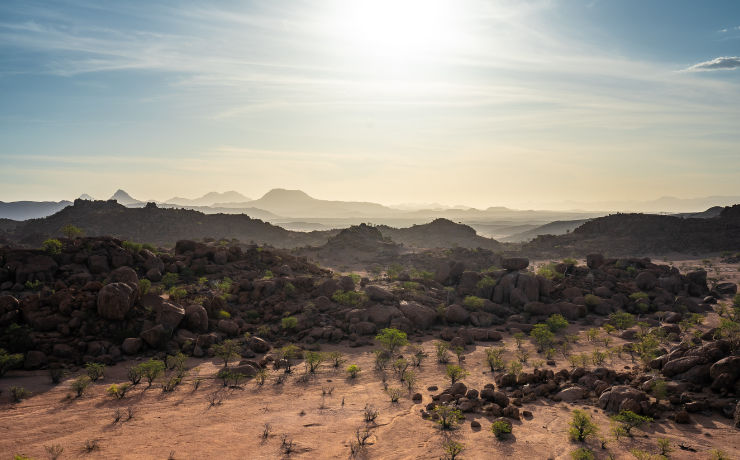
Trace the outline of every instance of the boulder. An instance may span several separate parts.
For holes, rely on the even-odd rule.
[[[448,322],[460,324],[465,324],[469,321],[470,317],[470,313],[462,306],[457,304],[453,304],[446,308],[445,317]]]
[[[686,356],[671,360],[665,363],[661,371],[664,376],[671,377],[684,373],[694,367],[705,363],[705,358],[700,356]]]
[[[437,315],[436,311],[430,307],[413,302],[402,301],[399,307],[400,310],[403,314],[411,323],[415,327],[419,329],[428,329],[435,322]]]
[[[657,283],[657,279],[654,274],[648,271],[643,271],[637,275],[635,279],[635,283],[638,289],[642,291],[649,291],[655,288]]]
[[[388,327],[392,319],[403,315],[400,310],[394,306],[386,305],[380,305],[376,304],[369,307],[366,311],[368,316],[368,320],[376,325],[377,327],[382,328]]]
[[[123,320],[128,312],[133,306],[136,299],[137,291],[129,284],[121,282],[116,282],[105,285],[99,292],[97,299],[97,310],[99,315],[105,319],[112,320]]]
[[[732,282],[724,282],[722,283],[718,283],[713,289],[718,293],[724,295],[732,296],[737,294],[737,284]]]
[[[124,340],[121,346],[121,350],[122,350],[124,354],[130,355],[134,355],[138,353],[143,345],[142,339],[138,338],[129,337]]]
[[[217,325],[218,329],[228,335],[233,337],[239,334],[239,327],[235,321],[231,320],[223,319],[219,320]]]
[[[388,302],[394,300],[394,295],[389,291],[379,286],[373,285],[369,285],[365,287],[365,292],[370,300],[378,302]]]
[[[710,368],[710,376],[713,380],[717,378],[722,374],[729,374],[733,380],[735,380],[740,377],[740,356],[729,356],[722,359],[713,364]]]
[[[562,390],[555,395],[560,401],[570,402],[582,399],[589,393],[586,389],[577,386],[573,386]]]
[[[206,310],[202,305],[196,304],[191,304],[185,310],[185,324],[188,329],[197,332],[206,332],[208,329],[208,315]]]
[[[605,263],[605,259],[603,255],[598,253],[594,254],[587,254],[586,259],[587,266],[591,269],[596,269],[600,267]]]
[[[168,337],[167,332],[162,324],[157,324],[157,325],[142,332],[140,335],[143,340],[148,345],[153,348],[158,348],[164,345]]]
[[[507,270],[514,271],[523,270],[527,268],[529,264],[529,260],[526,258],[504,258],[502,261],[502,267]]]
[[[173,330],[177,328],[182,320],[185,316],[185,309],[169,301],[163,301],[157,312],[156,318],[156,322],[163,325],[166,329]]]
[[[638,408],[640,403],[649,399],[644,392],[628,386],[622,385],[614,386],[599,397],[599,406],[608,412],[612,413],[616,413],[628,407],[634,407],[634,403],[636,403]],[[641,412],[639,410],[635,412]]]
[[[32,350],[27,352],[24,363],[24,370],[30,370],[37,369],[43,366],[47,363],[47,357],[45,353],[41,351],[36,350]]]
[[[133,288],[138,288],[138,284],[139,280],[138,276],[132,268],[128,267],[121,267],[114,270],[109,274],[108,278],[111,283],[120,282],[130,284]]]
[[[88,266],[90,273],[96,274],[107,273],[109,270],[108,258],[104,255],[92,255],[88,257]]]

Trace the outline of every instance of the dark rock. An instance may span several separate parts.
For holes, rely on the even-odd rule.
[[[122,320],[133,306],[136,298],[137,292],[130,284],[119,282],[115,282],[104,286],[98,293],[97,304],[98,314],[105,319],[112,320]]]
[[[143,344],[142,339],[129,337],[124,340],[121,346],[121,350],[128,355],[133,355],[137,354],[140,350]]]
[[[526,258],[506,258],[502,260],[502,267],[507,270],[512,271],[523,270],[527,268],[529,264],[529,260]]]

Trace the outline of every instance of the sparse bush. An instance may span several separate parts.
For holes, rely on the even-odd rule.
[[[364,293],[353,291],[347,291],[337,290],[332,296],[333,301],[345,306],[356,307],[362,305],[366,301],[366,297]]]
[[[10,389],[11,398],[13,402],[17,403],[29,397],[30,397],[31,393],[22,386],[11,386]]]
[[[99,450],[99,444],[97,440],[89,439],[85,441],[85,443],[84,448],[85,452],[90,453]]]
[[[461,367],[456,365],[447,365],[446,370],[446,374],[449,379],[450,377],[451,383],[454,385],[458,381],[466,377],[469,373]]]
[[[403,380],[403,376],[406,371],[411,364],[404,358],[399,358],[395,360],[392,366],[394,371],[399,379],[399,380]]]
[[[131,385],[128,383],[124,383],[122,384],[114,384],[110,385],[107,389],[107,393],[111,396],[115,397],[117,399],[123,399],[126,393],[129,389]]]
[[[557,281],[562,280],[564,276],[562,273],[558,272],[556,268],[556,264],[550,263],[551,264],[546,264],[537,269],[537,274],[546,278],[550,280]]]
[[[143,248],[142,244],[129,241],[123,241],[122,243],[122,247],[129,252],[134,255],[138,254]]]
[[[609,321],[613,324],[615,328],[619,330],[623,330],[627,329],[631,327],[635,324],[635,318],[632,314],[625,312],[618,312],[612,313],[609,317]]]
[[[427,354],[420,345],[412,345],[409,349],[412,365],[419,368],[423,360],[427,357]]]
[[[136,366],[129,367],[127,372],[127,376],[132,385],[138,385],[143,377],[143,372],[140,366],[136,365]]]
[[[239,344],[233,340],[225,340],[222,344],[214,345],[214,355],[220,359],[224,361],[224,368],[228,366],[228,362],[232,360],[238,360],[241,356],[241,348]]]
[[[660,455],[665,457],[667,458],[669,454],[673,451],[670,440],[666,438],[658,438],[657,442],[660,449]]]
[[[86,389],[90,385],[91,381],[90,377],[86,375],[81,375],[74,380],[71,385],[73,390],[75,391],[77,397],[81,397]]]
[[[62,454],[64,450],[64,448],[59,444],[53,444],[49,446],[44,446],[45,449],[50,460],[57,460]]]
[[[43,285],[40,280],[30,281],[31,280],[24,282],[24,287],[28,290],[36,291],[40,291]]]
[[[365,405],[364,410],[364,421],[367,423],[373,423],[379,415],[379,411],[373,406],[369,405]]]
[[[305,355],[305,359],[306,371],[310,373],[315,373],[316,370],[325,359],[325,355],[323,353],[314,351],[306,351]]]
[[[169,289],[168,294],[170,298],[171,299],[178,303],[187,296],[187,290],[184,288],[174,286]]]
[[[448,352],[450,346],[448,342],[443,341],[439,341],[434,344],[435,345],[437,361],[440,363],[445,364],[449,362],[449,357]]]
[[[495,287],[497,283],[497,281],[493,278],[487,275],[485,275],[478,282],[477,281],[476,288],[481,289],[486,289]]]
[[[510,361],[508,365],[510,373],[511,373],[517,376],[522,372],[523,367],[522,363],[518,361],[514,360]]]
[[[652,418],[646,416],[642,416],[631,411],[627,410],[622,410],[619,414],[612,416],[612,419],[620,424],[624,431],[627,436],[631,436],[631,429],[639,427],[644,424],[652,421]]]
[[[396,403],[399,400],[403,393],[403,390],[400,388],[388,388],[386,391],[392,403]]]
[[[551,332],[556,333],[563,329],[568,328],[569,322],[560,314],[552,314],[546,321],[547,326],[548,326]]]
[[[502,356],[505,349],[501,347],[486,348],[486,360],[492,372],[505,368],[505,364]]]
[[[599,305],[601,304],[601,300],[598,296],[591,294],[586,294],[584,297],[585,304],[590,308],[594,308]]]
[[[465,447],[464,445],[451,439],[444,442],[443,446],[444,452],[443,460],[456,460],[461,452],[462,453]]]
[[[297,346],[292,344],[288,344],[280,348],[277,352],[279,365],[284,367],[285,373],[288,374],[292,372],[293,361],[301,356],[301,350]]]
[[[355,364],[353,364],[348,366],[346,370],[350,378],[354,379],[355,378],[356,378],[359,373],[361,369],[361,368]]]
[[[408,344],[407,334],[406,333],[394,328],[383,328],[375,338],[392,356],[397,349]]]
[[[570,423],[569,434],[571,439],[578,442],[585,442],[588,438],[597,434],[598,432],[598,427],[592,420],[589,414],[584,411],[575,408],[572,413],[573,417]]]
[[[138,365],[142,375],[145,377],[148,383],[148,387],[150,387],[155,379],[165,372],[165,364],[162,360],[151,359]]]
[[[723,451],[715,448],[710,451],[710,460],[730,460],[730,457]]]
[[[510,422],[502,420],[498,420],[492,423],[491,430],[493,434],[494,434],[496,438],[500,440],[505,438],[509,434],[512,432],[512,426]]]
[[[480,310],[484,307],[485,300],[479,297],[469,295],[464,298],[463,302],[463,306],[471,310]]]
[[[161,281],[167,289],[171,289],[174,285],[178,283],[179,279],[179,275],[176,273],[171,273],[171,272],[163,275]]]
[[[163,383],[162,390],[164,392],[171,392],[181,383],[182,379],[181,375],[172,375]],[[243,375],[237,373],[232,377],[235,381],[235,385],[238,385],[239,376]]]
[[[445,405],[437,405],[434,409],[434,413],[438,418],[437,422],[441,427],[444,430],[452,429],[459,421],[463,419],[462,412],[458,409]]]
[[[52,384],[56,384],[60,383],[64,375],[64,369],[59,367],[50,367],[49,369],[49,373]]]
[[[150,291],[151,287],[151,281],[147,279],[143,278],[145,279],[140,279],[138,285],[139,294],[141,295],[145,295],[146,294]]]
[[[375,368],[382,371],[386,368],[391,358],[391,356],[389,352],[385,350],[374,350],[375,360]]]
[[[595,458],[594,454],[589,448],[581,447],[571,452],[571,458],[574,460],[594,460]]]
[[[50,255],[57,255],[61,253],[62,243],[57,239],[47,239],[42,243],[42,247],[43,251]]]
[[[333,352],[330,352],[328,356],[328,357],[334,368],[339,368],[345,361],[345,360],[342,353],[337,351]]]

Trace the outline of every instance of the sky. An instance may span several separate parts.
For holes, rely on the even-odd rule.
[[[121,187],[138,199],[165,200],[174,196],[196,197],[211,191],[235,190],[255,199],[273,187],[300,189],[317,198],[397,203],[430,202],[476,206],[555,207],[562,201],[649,200],[664,196],[740,195],[740,1],[701,2],[678,0],[494,0],[138,1],[4,1],[0,3],[0,201],[73,199],[83,193],[106,199]]]

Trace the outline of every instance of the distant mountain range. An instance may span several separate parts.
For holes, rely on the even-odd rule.
[[[740,203],[740,195],[732,196],[711,196],[692,198],[681,198],[666,196],[651,200],[642,201],[632,200],[591,202],[573,201],[554,202],[547,206],[552,209],[574,209],[592,211],[607,211],[665,213],[688,213],[717,206],[722,207],[729,206]]]
[[[16,220],[24,220],[48,216],[55,213],[72,204],[70,201],[61,201],[57,202],[49,201],[40,202],[28,201],[4,202],[0,201],[0,218]]]
[[[164,202],[167,204],[172,204],[186,206],[212,206],[219,207],[216,203],[226,203],[251,201],[251,199],[235,191],[228,191],[223,193],[215,192],[210,192],[198,198],[191,199],[179,197],[174,197]]]

